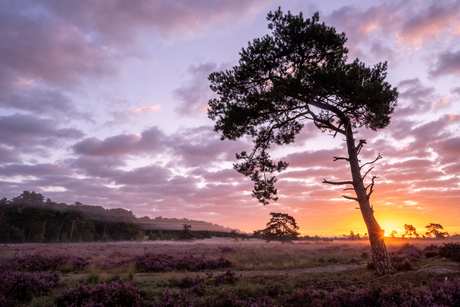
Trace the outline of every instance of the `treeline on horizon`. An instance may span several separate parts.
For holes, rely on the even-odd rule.
[[[5,197],[0,200],[0,243],[62,243],[122,241],[133,240],[142,241],[147,237],[151,240],[168,240],[181,239],[182,230],[176,225],[189,224],[194,224],[213,229],[220,229],[224,231],[206,230],[191,230],[194,238],[231,237],[230,230],[215,224],[198,221],[191,221],[187,219],[170,219],[159,217],[153,220],[147,217],[137,218],[132,212],[122,208],[112,209],[105,209],[100,206],[84,205],[78,202],[71,205],[55,202],[49,199],[45,200],[42,194],[23,190],[22,194],[9,200]],[[172,229],[164,229],[168,221]],[[159,223],[160,227],[155,227],[154,221]]]

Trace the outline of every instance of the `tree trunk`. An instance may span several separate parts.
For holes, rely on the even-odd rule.
[[[73,220],[72,223],[70,236],[69,241],[70,244],[71,242],[73,233],[74,223],[75,225],[75,220]]]
[[[346,137],[350,168],[352,173],[353,185],[363,218],[367,226],[373,259],[374,264],[378,273],[381,275],[394,274],[395,270],[392,265],[386,250],[386,246],[384,240],[384,230],[382,230],[375,218],[373,208],[370,206],[368,193],[367,193],[360,170],[361,169],[358,158],[358,150],[355,144],[351,125],[349,124],[346,130]]]

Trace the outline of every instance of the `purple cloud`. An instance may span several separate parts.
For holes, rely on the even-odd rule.
[[[437,57],[436,63],[432,67],[429,72],[431,76],[436,77],[447,75],[460,75],[460,51],[454,52],[446,51],[441,53]]]
[[[58,128],[58,124],[54,120],[39,118],[35,116],[29,115],[14,114],[9,116],[0,116],[0,143],[18,148],[27,149],[31,150],[35,146],[58,146],[58,141],[72,140],[81,138],[84,134],[80,130],[72,128]]]

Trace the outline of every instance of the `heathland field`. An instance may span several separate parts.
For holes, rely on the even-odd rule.
[[[270,243],[260,240],[238,241],[228,238],[214,238],[190,242],[162,241],[97,243],[52,244],[4,244],[0,250],[0,306],[223,306],[442,306],[460,306],[460,243],[436,240],[387,240],[387,246],[393,263],[398,272],[394,275],[379,277],[373,268],[369,244],[365,241],[317,242],[297,242],[292,244]]]

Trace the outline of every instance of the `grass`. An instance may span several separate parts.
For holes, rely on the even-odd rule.
[[[450,281],[460,277],[459,263],[439,257],[418,259],[411,262],[413,270],[382,277],[376,275],[375,271],[366,268],[366,261],[360,257],[364,254],[370,254],[370,248],[367,241],[331,243],[327,242],[313,243],[307,242],[285,245],[275,242],[267,244],[257,240],[236,242],[231,239],[223,239],[219,241],[215,240],[210,244],[202,243],[131,243],[57,244],[35,244],[9,245],[0,252],[0,258],[11,257],[11,251],[21,249],[24,254],[38,253],[44,256],[53,256],[59,253],[77,254],[91,260],[90,264],[80,271],[76,271],[71,264],[63,264],[57,268],[62,274],[59,287],[40,297],[36,297],[26,304],[33,306],[54,306],[54,302],[63,292],[74,289],[80,284],[86,282],[92,284],[121,280],[132,282],[149,301],[157,301],[165,291],[184,292],[195,304],[205,306],[205,301],[224,298],[230,294],[244,300],[263,298],[273,305],[282,304],[283,297],[301,289],[314,289],[325,293],[343,289],[353,291],[368,287],[389,287],[394,286],[419,287],[435,281],[439,282]],[[105,269],[98,265],[98,261],[120,261],[130,256],[148,253],[163,253],[177,256],[189,254],[215,259],[225,257],[233,263],[231,270],[236,282],[224,278],[222,283],[217,283],[218,276],[226,274],[224,269],[197,272],[179,271],[152,273],[142,273],[137,271],[133,262],[112,268]],[[172,285],[169,281],[198,276],[203,278],[202,294],[193,293],[186,289],[180,289]],[[410,240],[410,241],[387,242],[388,252],[397,251],[402,243],[410,242],[421,249],[430,244],[442,245],[440,241],[422,241]],[[337,271],[328,269],[341,265],[345,270]]]

